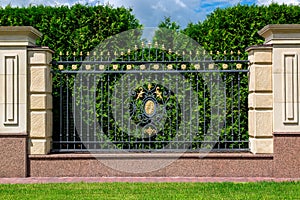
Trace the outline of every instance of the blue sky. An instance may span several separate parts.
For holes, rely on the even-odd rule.
[[[146,27],[156,27],[165,17],[171,17],[172,20],[178,22],[183,29],[189,22],[195,23],[201,20],[205,19],[206,15],[210,13],[218,7],[226,7],[235,5],[239,3],[251,5],[251,4],[264,5],[269,5],[272,1],[281,4],[283,3],[288,4],[300,5],[300,0],[46,0],[0,0],[0,6],[4,7],[9,4],[12,6],[17,6],[21,7],[31,5],[38,5],[40,4],[54,6],[66,5],[71,6],[77,3],[93,5],[102,4],[109,4],[115,7],[123,6],[126,7],[130,7],[133,9],[133,13],[140,21]]]

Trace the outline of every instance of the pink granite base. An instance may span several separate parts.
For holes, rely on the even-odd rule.
[[[171,164],[155,171],[144,173],[128,173],[112,169],[101,162],[101,158],[112,161],[117,160],[121,160],[124,165],[133,161],[142,163],[146,159],[152,162],[160,162],[165,159],[173,159],[172,155],[153,156],[144,154],[144,158],[140,153],[138,157],[134,155],[113,155],[101,157],[99,155],[98,160],[88,154],[61,154],[42,156],[30,156],[30,176],[35,177],[117,177],[115,176],[124,177],[207,177],[273,177],[273,155],[253,155],[249,153],[234,154],[224,153],[218,154],[211,154],[201,159],[198,154],[185,154],[181,157]]]
[[[6,177],[8,178],[13,177],[26,177],[27,175],[27,150],[26,152],[27,147],[26,140],[27,142],[26,136],[0,136],[0,176],[1,178]]]
[[[298,133],[274,133],[274,176],[280,178],[284,177],[285,178],[300,178],[300,132]]]

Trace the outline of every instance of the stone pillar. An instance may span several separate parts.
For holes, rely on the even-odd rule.
[[[249,109],[248,118],[249,145],[251,152],[255,154],[260,153],[273,153],[273,104],[272,81],[272,46],[265,45],[261,46],[254,46],[247,49],[249,57],[250,64],[249,81],[249,88],[248,105]]]
[[[25,177],[27,174],[27,139],[29,130],[28,129],[28,95],[27,97],[28,87],[27,50],[28,46],[34,46],[37,38],[41,37],[41,33],[31,27],[10,27],[0,26],[0,159],[0,177]]]
[[[52,79],[50,71],[50,63],[52,59],[52,52],[49,48],[45,47],[36,47],[32,48],[28,48],[28,52],[29,82],[29,123],[29,154],[47,154],[51,151],[52,131]]]
[[[299,168],[300,164],[300,158],[299,154],[300,150],[300,110],[299,105],[300,95],[299,91],[300,83],[300,36],[300,24],[283,24],[279,25],[269,25],[264,28],[258,33],[265,38],[265,44],[273,45],[273,66],[272,70],[273,86],[273,124],[274,146],[274,174],[279,177],[300,177],[300,172]]]

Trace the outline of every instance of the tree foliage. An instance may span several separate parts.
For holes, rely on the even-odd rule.
[[[109,5],[103,6],[90,6],[77,4],[71,7],[63,6],[59,7],[39,6],[35,6],[16,8],[8,6],[4,8],[0,8],[0,26],[32,26],[44,34],[43,35],[36,45],[47,46],[56,52],[55,57],[56,59],[58,56],[58,52],[75,52],[79,54],[80,51],[86,52],[91,50],[102,41],[108,37],[127,30],[136,28],[141,26],[135,16],[131,14],[131,10],[123,7],[117,8],[113,8]]]
[[[208,51],[216,52],[217,51],[223,52],[225,51],[230,52],[231,50],[236,52],[239,50],[244,52],[245,48],[254,45],[262,44],[264,40],[257,32],[265,26],[269,24],[296,24],[300,23],[300,6],[290,5],[279,5],[274,3],[268,6],[248,5],[243,5],[239,4],[235,6],[222,9],[219,8],[207,16],[207,17],[203,22],[199,22],[194,24],[190,23],[182,32],[194,39]],[[243,52],[243,58],[247,60],[247,54]]]

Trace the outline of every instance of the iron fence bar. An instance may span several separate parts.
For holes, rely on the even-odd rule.
[[[50,64],[55,65],[66,65],[70,64],[79,65],[85,65],[100,64],[104,65],[113,64],[131,64],[135,65],[152,64],[197,64],[224,63],[250,63],[250,61],[248,60],[202,60],[180,61],[171,61],[173,60],[165,61],[96,61],[57,61],[53,60]]]
[[[138,74],[142,73],[147,74],[161,73],[163,74],[168,73],[172,74],[187,73],[222,73],[230,72],[234,73],[245,72],[249,72],[249,70],[248,69],[244,69],[242,70],[158,70],[152,71],[134,70],[127,70],[109,71],[85,71],[81,70],[75,71],[68,70],[60,71],[59,72],[63,74],[108,74],[106,73],[115,74]]]

